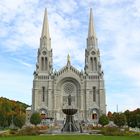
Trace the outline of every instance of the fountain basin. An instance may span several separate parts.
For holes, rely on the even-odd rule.
[[[63,113],[67,115],[73,115],[77,113],[77,109],[69,108],[67,109],[62,109]]]

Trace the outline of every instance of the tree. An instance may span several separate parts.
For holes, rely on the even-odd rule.
[[[0,97],[0,127],[4,127],[2,128],[9,126],[10,126],[11,122],[12,122],[12,118],[19,115],[20,114],[25,114],[25,109],[26,109],[28,105],[25,104],[18,101],[10,100],[6,98]]]
[[[30,120],[31,124],[32,124],[36,125],[41,123],[41,117],[39,113],[36,112],[32,114]]]
[[[4,127],[7,126],[7,122],[6,117],[5,117],[3,112],[0,111],[0,127]]]
[[[25,115],[23,113],[22,115],[18,115],[14,117],[14,122],[15,126],[20,127],[18,128],[22,128],[22,127],[25,123]]]
[[[128,126],[130,126],[130,116],[131,112],[128,110],[127,109],[124,113],[126,117],[126,121]]]
[[[137,110],[131,111],[128,110],[123,113],[126,115],[127,123],[128,126],[133,128],[138,127],[140,128],[140,109],[135,109]]]
[[[130,112],[130,115],[128,121],[128,126],[134,128],[138,125],[137,124],[136,115],[132,112]]]
[[[122,113],[114,113],[113,116],[113,120],[116,125],[120,127],[124,126],[126,123],[126,116]]]
[[[111,121],[113,120],[113,117],[112,112],[109,111],[107,114],[108,119]]]
[[[136,118],[137,122],[137,127],[140,128],[140,114],[137,114]]]
[[[103,116],[100,116],[99,120],[99,124],[101,124],[103,126],[108,124],[109,122],[109,120],[107,116],[105,115],[101,115]]]
[[[7,101],[3,100],[5,101],[1,101],[0,108],[0,125],[3,127],[5,127],[9,126],[8,120],[10,111],[10,107]]]

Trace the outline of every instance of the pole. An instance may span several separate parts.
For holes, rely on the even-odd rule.
[[[116,110],[117,108],[117,114],[118,112],[118,105],[117,103]]]

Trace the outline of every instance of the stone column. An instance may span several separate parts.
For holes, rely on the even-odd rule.
[[[85,96],[84,91],[86,90],[82,89],[81,92],[81,110],[84,110],[85,106]]]
[[[49,97],[48,104],[49,102],[48,107],[49,112],[50,116],[49,114],[50,117],[52,113],[51,114],[52,110],[52,90],[50,88],[48,91],[48,99]]]

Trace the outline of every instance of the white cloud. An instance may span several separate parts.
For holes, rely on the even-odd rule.
[[[72,14],[77,8],[77,2],[76,4],[75,0],[63,1],[65,0],[59,0],[57,3],[57,8],[65,13],[70,14],[68,13]]]
[[[132,6],[134,10],[133,14],[134,16],[139,18],[140,16],[140,1],[138,0],[136,0],[134,1]]]

